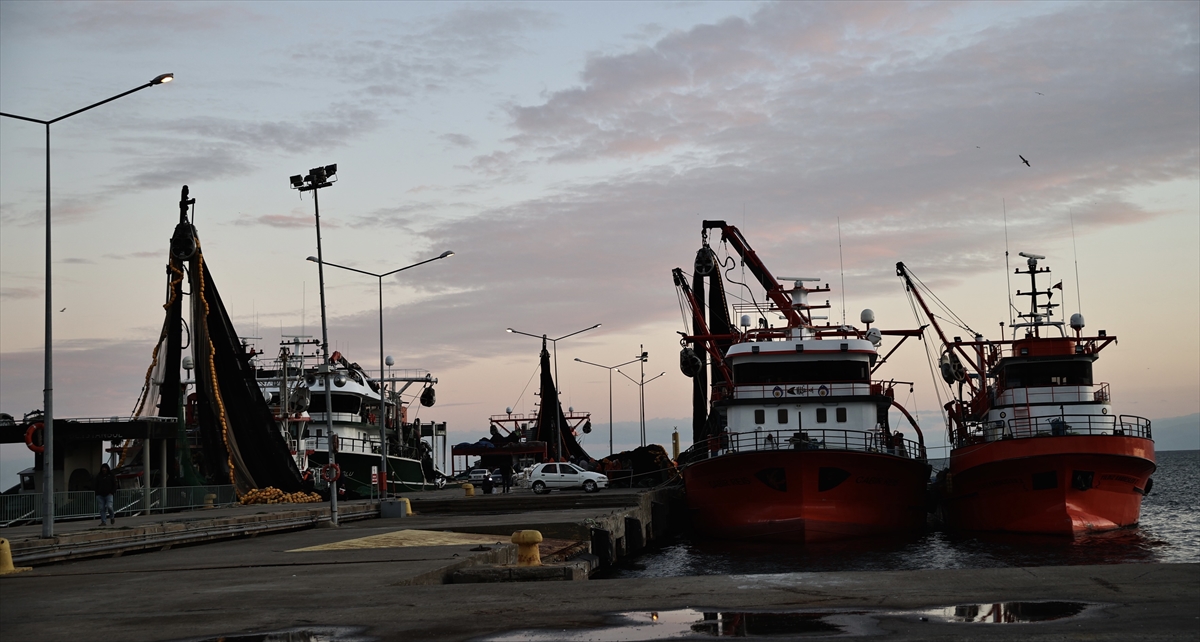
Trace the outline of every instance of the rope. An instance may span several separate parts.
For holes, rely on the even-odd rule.
[[[204,312],[203,318],[205,322],[206,330],[204,334],[208,353],[207,358],[213,395],[218,407],[218,418],[220,422],[223,442],[226,448],[228,471],[231,484],[237,489],[237,484],[232,450],[229,443],[228,433],[229,429],[226,410],[219,387],[215,371],[214,349],[210,334],[207,330],[207,321],[209,314],[209,306],[205,294],[206,290],[204,276],[204,259],[199,247],[199,241],[197,238],[197,248],[196,252],[199,283],[199,294]]]

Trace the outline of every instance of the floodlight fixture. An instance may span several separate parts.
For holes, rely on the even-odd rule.
[[[156,77],[150,81],[150,84],[157,85],[172,82],[174,78],[174,73],[165,73],[167,74],[162,74]]]
[[[303,182],[303,177],[300,175],[294,175],[290,177],[290,182],[292,187],[295,188],[302,186]]]

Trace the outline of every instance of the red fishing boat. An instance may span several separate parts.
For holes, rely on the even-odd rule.
[[[679,457],[692,524],[700,535],[721,538],[746,538],[809,542],[920,529],[926,524],[929,471],[921,429],[894,399],[894,382],[872,381],[872,375],[907,337],[920,335],[921,330],[884,331],[871,327],[875,315],[865,309],[860,318],[865,327],[818,325],[811,311],[830,306],[809,302],[809,295],[831,291],[806,278],[780,277],[791,285],[787,289],[767,270],[737,228],[720,221],[706,221],[691,285],[680,268],[673,271],[683,308],[690,311],[691,333],[682,333],[681,370],[693,380],[693,446]],[[744,312],[738,329],[731,324],[723,277],[738,265],[728,251],[731,247],[765,290],[766,300],[732,307],[734,315]],[[889,425],[889,410],[897,407],[912,425],[911,439]],[[708,243],[708,230],[720,229],[724,260]],[[881,359],[878,351],[885,335],[900,336],[900,341]],[[767,317],[784,319],[783,327],[772,327]]]
[[[957,529],[1071,535],[1136,525],[1143,496],[1149,492],[1156,467],[1150,420],[1141,417],[1113,414],[1109,384],[1094,381],[1092,369],[1100,351],[1117,340],[1101,329],[1096,336],[1083,336],[1084,318],[1076,312],[1067,324],[1055,318],[1054,289],[1061,291],[1062,282],[1039,290],[1038,277],[1050,277],[1050,269],[1037,267],[1043,256],[1023,253],[1028,268],[1014,273],[1029,276],[1031,289],[1015,293],[1030,300],[1028,309],[1009,321],[1012,339],[991,341],[962,324],[970,336],[947,339],[941,324],[957,317],[947,310],[932,313],[929,303],[941,304],[903,263],[897,263],[897,272],[945,345],[938,365],[953,397],[946,405],[952,447],[948,469],[940,473],[935,489],[946,526]]]

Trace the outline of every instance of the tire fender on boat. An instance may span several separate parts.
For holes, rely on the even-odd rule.
[[[36,422],[31,424],[25,433],[24,439],[27,446],[30,450],[36,453],[43,453],[45,449],[44,444],[44,422]],[[43,437],[43,442],[41,445],[34,443],[34,434],[38,431],[42,431]]]

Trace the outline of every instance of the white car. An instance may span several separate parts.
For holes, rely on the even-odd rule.
[[[570,463],[543,463],[533,467],[529,477],[530,484],[534,493],[539,494],[547,493],[553,489],[565,489],[580,488],[586,492],[593,493],[608,486],[608,479],[606,475],[600,473],[585,471]]]

